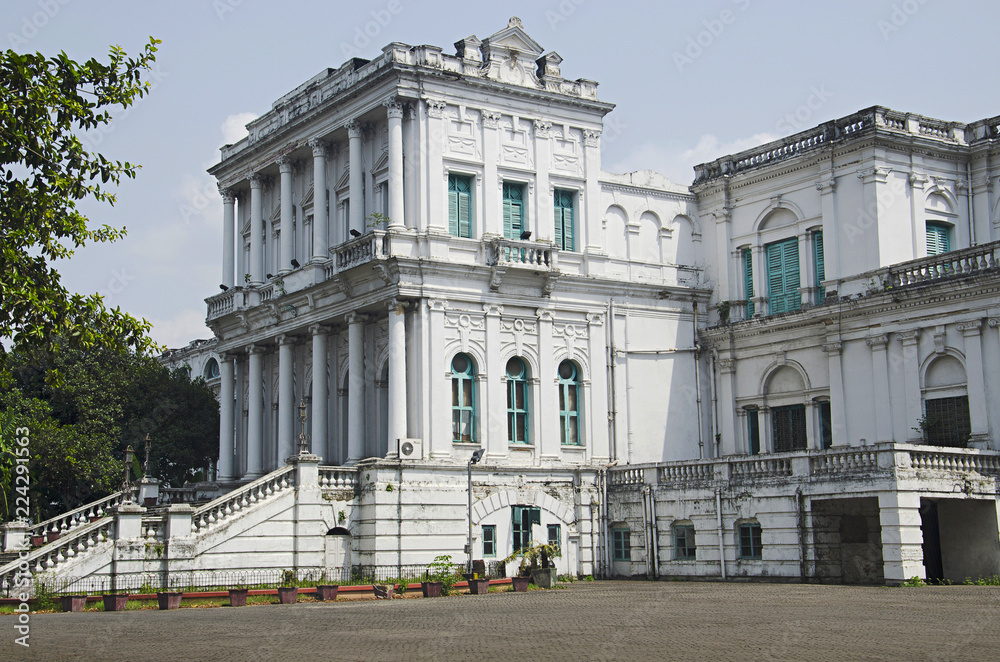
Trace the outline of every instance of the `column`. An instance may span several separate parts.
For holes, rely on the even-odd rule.
[[[891,417],[891,397],[889,391],[888,364],[886,347],[888,339],[886,335],[880,335],[866,339],[866,344],[871,348],[872,356],[873,386],[878,399],[884,398],[884,406],[880,406],[877,401],[873,403],[876,426],[875,435],[878,442],[893,441],[893,429]]]
[[[280,260],[277,271],[278,274],[284,274],[291,270],[290,264],[293,257],[293,247],[292,240],[294,232],[293,228],[292,183],[292,176],[293,164],[290,158],[284,156],[278,160],[280,179],[280,223],[281,233],[279,250]]]
[[[252,345],[247,348],[248,356],[248,373],[249,387],[248,410],[247,453],[247,469],[244,477],[250,479],[262,476],[263,428],[263,351],[259,346]]]
[[[601,244],[601,233],[596,232],[594,237],[590,237],[591,218],[595,224],[599,222],[602,211],[600,207],[601,184],[599,180],[601,176],[600,131],[584,130],[584,159],[586,183],[580,213],[580,220],[577,227],[579,236],[578,243],[582,250],[589,252],[606,253],[606,249]]]
[[[838,342],[832,342],[823,345],[822,350],[827,353],[829,366],[832,445],[837,446],[848,445],[848,433],[846,425],[845,402],[845,395],[843,387],[842,358],[841,360],[842,344]]]
[[[330,257],[329,252],[328,196],[326,182],[326,144],[317,139],[309,140],[313,156],[313,173],[314,177],[313,190],[313,249],[312,262],[324,262]]]
[[[719,452],[723,455],[728,455],[740,453],[743,447],[738,440],[740,424],[736,420],[744,421],[745,413],[742,409],[735,409],[735,379],[736,363],[735,359],[719,358],[716,362],[717,374],[716,378],[717,394],[716,392],[719,421],[717,433],[721,433],[722,439]]]
[[[839,256],[840,234],[836,214],[836,199],[835,195],[836,181],[831,171],[826,178],[816,183],[816,188],[820,191],[822,216],[824,229],[824,259],[825,275],[827,280],[832,280],[840,277],[841,273]]]
[[[476,223],[482,232],[502,236],[503,232],[500,195],[502,190],[496,184],[503,186],[496,167],[499,162],[499,142],[501,113],[484,110],[482,114],[484,170],[481,189],[482,197],[481,203],[473,194],[473,203],[477,206]],[[431,164],[437,164],[439,160],[434,160]],[[431,135],[436,135],[432,128]],[[440,224],[436,220],[432,224]]]
[[[296,453],[294,428],[296,404],[294,400],[293,381],[293,350],[294,338],[287,335],[279,335],[276,340],[279,346],[278,387],[278,437],[277,442],[279,467],[283,464],[285,460]]]
[[[361,142],[362,132],[361,125],[355,121],[351,121],[347,125],[349,140],[349,229],[364,233],[364,222],[363,218],[364,204],[362,185]]]
[[[235,399],[235,383],[233,359],[224,355],[219,358],[220,368],[220,432],[218,470],[218,481],[225,482],[232,480],[234,476],[234,421]]]
[[[388,303],[388,413],[387,422],[389,452],[393,452],[397,440],[407,437],[406,359],[405,309],[402,303],[394,299]]]
[[[755,315],[760,316],[766,316],[770,314],[770,305],[768,297],[767,266],[766,253],[763,245],[754,245],[752,248],[754,296],[752,300],[755,304]]]
[[[389,194],[389,215],[388,228],[395,230],[405,230],[404,207],[403,172],[402,104],[394,99],[386,102],[388,122],[389,154],[388,174]],[[390,444],[394,441],[390,437]],[[392,413],[390,408],[390,418]]]
[[[312,418],[311,427],[312,453],[321,457],[328,463],[332,455],[328,446],[328,400],[327,353],[327,329],[320,325],[311,325],[308,330],[312,335]]]
[[[229,288],[234,286],[235,260],[235,194],[229,189],[219,188],[223,199],[224,210],[223,229],[223,264],[221,284]]]
[[[364,363],[364,316],[352,312],[347,318],[349,329],[348,347],[349,357],[348,412],[348,454],[347,463],[352,464],[364,458],[364,420],[365,398]]]
[[[608,351],[605,334],[604,315],[599,313],[588,314],[588,331],[590,366],[591,396],[590,401],[583,403],[584,413],[588,420],[585,441],[588,445],[590,459],[596,463],[606,463],[610,461],[610,454],[608,416],[608,389],[607,385],[608,371],[607,359]]]
[[[262,178],[255,174],[250,177],[251,197],[250,203],[251,211],[250,256],[249,272],[250,276],[250,283],[255,286],[263,283],[263,239],[262,186]]]
[[[492,362],[489,367],[492,376],[487,383],[487,387],[481,410],[483,417],[483,428],[485,432],[485,445],[487,458],[506,458],[508,443],[505,365],[501,358],[501,318],[504,307],[493,304],[484,304],[486,354],[487,360]]]
[[[534,238],[543,241],[552,241],[554,237],[554,224],[553,199],[549,179],[551,142],[550,138],[551,122],[536,119],[533,124],[534,130],[534,145],[536,168],[536,178],[534,214],[534,219],[529,222],[528,229],[534,229]],[[581,221],[574,219],[579,227]]]
[[[770,406],[764,405],[758,411],[759,416],[758,425],[760,441],[760,453],[774,453],[772,416]]]
[[[444,322],[446,302],[438,299],[428,299],[427,304],[429,315],[428,342],[429,346],[429,408],[430,422],[429,455],[430,459],[451,457],[451,406],[450,385],[444,377],[450,371],[450,367],[446,362],[443,355],[444,337]],[[487,413],[481,405],[476,413],[485,417]],[[479,366],[481,371],[485,371],[485,366]]]
[[[538,331],[539,365],[537,378],[539,391],[537,401],[540,403],[536,413],[532,411],[532,417],[537,419],[538,424],[534,427],[540,431],[539,437],[531,439],[537,450],[537,457],[543,461],[555,461],[559,459],[561,439],[559,423],[557,392],[557,381],[555,375],[553,344],[553,314],[551,310],[541,308],[536,311],[538,322]]]
[[[887,583],[900,583],[915,576],[922,579],[926,577],[923,561],[920,503],[920,495],[893,491],[878,494],[881,529],[882,553],[885,579]]]
[[[982,320],[973,320],[960,323],[956,327],[962,332],[965,344],[967,391],[970,415],[971,435],[988,439],[989,429],[985,388],[984,364],[982,355],[981,332]]]
[[[903,347],[904,377],[907,419],[905,429],[910,437],[909,441],[921,442],[920,421],[923,415],[922,398],[920,389],[918,329],[896,333],[895,338],[901,342]]]

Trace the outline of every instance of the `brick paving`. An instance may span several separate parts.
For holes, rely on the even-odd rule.
[[[964,586],[901,588],[761,584],[604,581],[578,582],[563,590],[425,599],[210,608],[31,615],[31,649],[13,645],[15,617],[0,616],[0,660],[254,661],[259,660],[667,660],[1000,660],[1000,587]]]

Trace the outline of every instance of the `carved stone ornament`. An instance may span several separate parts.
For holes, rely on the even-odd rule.
[[[401,119],[403,116],[403,104],[398,101],[395,97],[386,100],[383,104],[387,109],[387,116],[391,119]]]
[[[444,100],[434,100],[426,99],[428,116],[432,118],[442,118],[447,104]]]
[[[350,139],[360,138],[362,134],[362,126],[356,120],[352,120],[345,125],[345,127],[348,131],[348,135]]]
[[[482,123],[484,128],[489,128],[493,129],[497,128],[502,117],[502,113],[484,110],[482,113]]]
[[[595,147],[599,145],[600,135],[601,137],[601,132],[595,130],[585,129],[583,130],[584,142],[585,145],[591,147]]]

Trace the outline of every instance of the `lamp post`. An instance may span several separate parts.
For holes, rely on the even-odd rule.
[[[143,467],[143,478],[149,477],[149,462],[151,447],[151,441],[149,433],[147,433],[145,439],[145,461]]]
[[[298,441],[299,448],[298,452],[299,456],[308,454],[308,445],[305,431],[306,415],[306,406],[304,399],[300,399],[300,402],[298,406],[300,425],[299,443]]]
[[[472,454],[468,463],[468,541],[466,549],[468,557],[467,562],[467,572],[472,574],[472,483],[471,479],[472,473],[472,465],[478,463],[484,453],[484,449],[477,449]]]
[[[131,502],[130,473],[131,463],[134,457],[134,452],[130,444],[128,445],[125,452],[125,477],[123,485],[123,503],[127,503]]]

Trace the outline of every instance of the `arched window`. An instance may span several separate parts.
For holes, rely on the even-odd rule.
[[[218,363],[215,358],[210,358],[205,367],[203,375],[206,380],[211,380],[220,376],[220,368]]]
[[[453,443],[476,443],[475,422],[475,368],[472,360],[468,355],[459,353],[455,356],[451,364],[452,378],[452,405],[453,427]]]
[[[525,444],[530,443],[528,432],[528,403],[529,395],[527,379],[527,371],[524,363],[520,358],[514,357],[508,361],[506,367],[507,389],[507,414],[508,442],[514,444]]]
[[[561,444],[566,445],[580,445],[579,424],[579,383],[577,366],[572,362],[567,360],[559,364],[558,375],[559,401],[559,411],[561,431]]]

